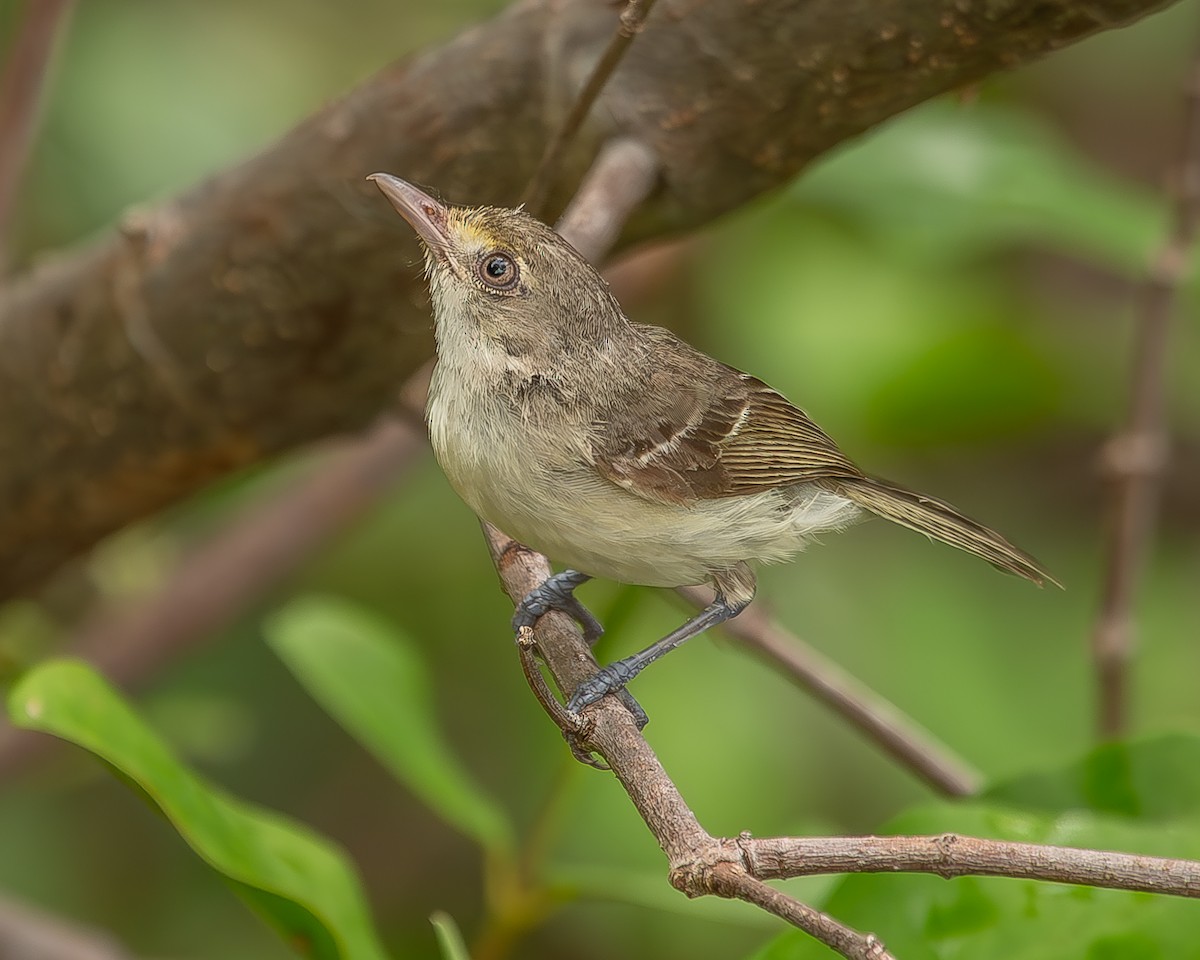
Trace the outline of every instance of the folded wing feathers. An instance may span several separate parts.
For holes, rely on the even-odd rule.
[[[805,413],[760,380],[726,368],[731,375],[722,393],[706,395],[702,389],[672,391],[672,400],[659,406],[660,416],[648,432],[644,419],[613,427],[594,451],[596,469],[613,482],[646,499],[675,503],[742,495],[803,483],[815,483],[878,515],[987,560],[997,568],[1040,584],[1057,582],[1033,559],[999,534],[965,516],[946,503],[864,475]]]
[[[1001,570],[1027,579],[1041,586],[1046,582],[1061,586],[1035,559],[1012,544],[999,534],[960,513],[948,504],[883,481],[865,478],[822,483],[826,488],[853,501],[873,513],[982,558]]]

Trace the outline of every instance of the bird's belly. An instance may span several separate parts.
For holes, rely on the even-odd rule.
[[[664,537],[661,519],[647,517],[642,504],[629,505],[622,501],[629,496],[613,486],[618,496],[600,486],[603,482],[589,483],[583,468],[550,468],[544,463],[526,461],[519,474],[510,468],[515,457],[503,456],[491,462],[477,450],[467,459],[444,450],[438,458],[452,487],[475,513],[518,541],[567,566],[596,577],[638,584],[664,586],[703,582],[707,577],[707,567],[679,548],[678,538]]]
[[[503,456],[490,465],[478,460],[465,469],[461,461],[452,454],[439,458],[453,487],[475,512],[517,540],[549,556],[552,560],[596,577],[649,586],[673,586],[706,582],[716,572],[746,560],[769,562],[790,559],[814,534],[846,526],[858,513],[850,502],[823,491],[772,491],[750,496],[703,501],[688,505],[661,504],[642,499],[606,481],[584,465],[549,468],[545,463],[527,462],[520,474],[510,468],[515,457]]]

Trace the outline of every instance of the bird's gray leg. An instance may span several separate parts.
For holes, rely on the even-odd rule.
[[[582,628],[585,641],[592,647],[603,633],[603,628],[597,619],[573,594],[574,589],[591,579],[589,575],[572,570],[565,570],[553,575],[527,594],[516,607],[512,621],[514,631],[519,633],[522,627],[533,627],[537,620],[551,609],[560,610],[573,618]],[[643,729],[648,722],[648,716],[632,695],[622,689],[619,693],[622,702],[632,715],[639,729]]]
[[[703,631],[735,616],[743,610],[749,601],[734,605],[721,597],[674,631],[638,653],[603,667],[595,674],[577,686],[567,704],[568,709],[575,713],[610,693],[623,692],[626,684],[649,665]]]
[[[592,577],[573,570],[565,570],[550,577],[528,593],[517,606],[512,621],[514,632],[519,632],[522,627],[532,627],[540,617],[552,609],[559,610],[572,617],[580,626],[589,645],[594,645],[604,631],[596,617],[574,596],[573,591]]]
[[[716,588],[715,601],[674,631],[638,653],[603,667],[594,675],[577,686],[567,704],[569,710],[577,712],[609,693],[624,693],[624,686],[649,665],[680,645],[711,627],[737,616],[749,605],[755,595],[756,581],[754,573],[744,561],[730,568],[713,572],[713,582]]]

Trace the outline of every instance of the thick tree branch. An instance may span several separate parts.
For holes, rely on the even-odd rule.
[[[1168,440],[1165,407],[1165,371],[1169,340],[1169,328],[1180,286],[1190,271],[1190,256],[1200,222],[1200,53],[1196,54],[1190,71],[1180,153],[1165,178],[1174,197],[1169,234],[1153,259],[1142,293],[1132,352],[1129,394],[1124,425],[1105,447],[1103,462],[1112,484],[1102,595],[1091,642],[1098,686],[1098,731],[1105,738],[1119,737],[1127,731],[1129,704],[1129,669],[1133,645],[1134,601],[1147,543],[1152,535],[1158,498],[1168,459]]]
[[[620,12],[607,0],[520,0],[496,19],[429,53],[386,70],[245,163],[154,209],[129,214],[120,230],[11,284],[0,303],[0,596],[28,589],[98,538],[200,488],[217,477],[307,440],[365,425],[389,402],[393,389],[431,355],[425,293],[410,263],[419,259],[414,242],[361,178],[379,168],[440,187],[451,201],[511,204],[611,38]],[[600,143],[624,134],[645,144],[660,161],[659,188],[626,227],[626,241],[694,227],[786,181],[822,152],[921,101],[1166,6],[1170,0],[1022,0],[964,4],[956,0],[758,0],[661,0],[564,156],[552,207],[563,202]]]

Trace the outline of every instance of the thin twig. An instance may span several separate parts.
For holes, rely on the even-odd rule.
[[[908,769],[941,793],[952,796],[965,796],[977,792],[980,781],[979,774],[898,708],[753,606],[722,626],[725,631],[739,640],[743,647],[757,654],[851,724],[901,766]],[[699,587],[680,587],[677,592],[698,607],[705,607],[712,597]]]
[[[536,658],[532,655],[537,645],[530,627],[522,627],[516,639],[523,671],[532,690],[543,709],[565,734],[577,734],[582,732],[582,722],[580,718],[566,709],[551,693],[537,665]],[[494,531],[485,531],[485,536],[491,539]]]
[[[0,274],[6,271],[8,260],[8,242],[12,227],[12,216],[19,185],[34,141],[46,77],[51,63],[55,40],[65,25],[74,0],[27,0],[21,23],[13,36],[0,82],[0,176]]]
[[[617,30],[604,51],[556,133],[547,146],[521,201],[533,215],[547,219],[545,207],[553,181],[567,147],[582,125],[597,98],[627,51],[633,40],[642,29],[655,0],[630,0],[619,17]]]
[[[723,861],[715,867],[710,878],[714,894],[751,903],[799,928],[821,930],[817,938],[845,957],[855,960],[896,960],[874,934],[864,935],[850,929],[828,915],[815,909],[751,876],[738,866]]]
[[[1103,588],[1092,644],[1098,687],[1098,728],[1101,736],[1112,739],[1127,731],[1129,707],[1129,671],[1133,642],[1133,608],[1147,545],[1152,534],[1161,482],[1169,458],[1165,405],[1165,369],[1170,324],[1180,286],[1189,271],[1189,256],[1200,222],[1200,52],[1191,66],[1183,141],[1173,176],[1172,220],[1167,237],[1151,263],[1142,294],[1133,350],[1128,403],[1124,426],[1104,447],[1104,465],[1112,485]]]

